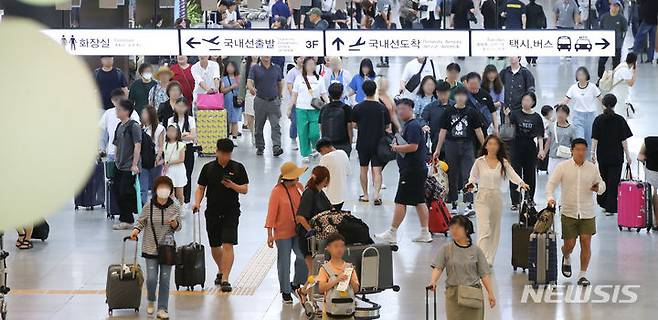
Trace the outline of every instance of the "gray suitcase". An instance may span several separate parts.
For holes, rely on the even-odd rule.
[[[118,309],[133,309],[138,313],[141,301],[142,287],[144,280],[143,273],[141,268],[137,261],[138,242],[135,239],[135,250],[133,264],[126,264],[125,259],[126,241],[130,240],[130,237],[124,237],[121,258],[121,263],[110,265],[108,269],[106,287],[106,301],[108,308],[109,315],[112,316],[113,310]]]

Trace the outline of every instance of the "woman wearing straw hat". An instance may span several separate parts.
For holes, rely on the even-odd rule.
[[[157,81],[157,83],[154,87],[150,89],[148,97],[149,104],[157,108],[160,104],[169,100],[166,90],[168,85],[174,74],[167,65],[165,65],[160,67],[154,76]]]
[[[308,271],[298,237],[295,231],[296,224],[295,217],[304,187],[299,181],[299,176],[306,171],[307,167],[298,167],[292,162],[285,162],[280,168],[280,175],[277,183],[271,192],[265,226],[268,238],[268,245],[271,249],[276,243],[277,253],[277,262],[278,278],[283,302],[287,304],[292,303],[291,293],[305,283]],[[292,283],[290,278],[291,249],[296,256],[295,263],[295,274]]]

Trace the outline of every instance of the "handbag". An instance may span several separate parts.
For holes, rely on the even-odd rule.
[[[483,308],[484,302],[483,304],[484,297],[483,292],[481,287],[477,287],[465,285],[459,285],[457,288],[457,293],[458,297],[457,302],[459,306],[475,309],[479,309]]]
[[[198,110],[224,110],[224,95],[221,93],[214,93],[212,94],[198,94],[196,98],[196,103]]]
[[[307,231],[306,230],[301,224],[296,222],[296,212],[294,208],[291,196],[288,190],[284,184],[282,182],[282,186],[286,192],[287,195],[290,203],[291,209],[291,211],[293,215],[293,221],[295,224],[295,229],[296,233],[300,236],[304,236],[305,235]]]
[[[324,104],[324,102],[319,98],[313,97],[314,94],[310,84],[307,78],[308,77],[303,77],[304,80],[307,87],[308,92],[311,96],[312,98],[310,103],[311,107],[312,107],[317,110],[320,110]]]
[[[230,91],[233,95],[232,97],[233,107],[236,108],[243,108],[244,106],[244,102],[238,95],[235,91],[234,89]],[[232,85],[230,77],[231,76],[227,76],[227,79],[229,83],[229,86],[233,86]]]
[[[177,265],[177,260],[176,245],[174,240],[170,241],[170,243],[159,244],[157,238],[155,228],[153,222],[153,204],[151,201],[150,208],[150,222],[154,240],[157,248],[158,254],[158,261],[160,265]],[[162,211],[163,218],[161,222],[164,226],[164,214]],[[173,240],[173,236],[169,235]],[[165,234],[165,239],[167,236]]]
[[[426,58],[424,62],[423,62],[419,71],[411,77],[409,79],[406,83],[405,85],[405,89],[410,92],[414,92],[416,89],[420,84],[422,71],[423,71],[426,64],[429,59],[430,58]],[[436,77],[433,61],[430,60],[430,64],[431,64],[434,76]]]
[[[396,154],[391,148],[391,144],[393,143],[394,135],[391,133],[385,132],[383,136],[379,140],[377,148],[377,158],[384,163],[388,163],[396,158]]]
[[[504,123],[499,126],[499,133],[501,140],[505,141],[505,142],[513,140],[515,137],[516,130],[514,124],[510,123]]]
[[[547,207],[539,212],[537,220],[534,225],[533,231],[539,234],[546,233],[550,230],[553,225],[554,220],[555,208],[551,207]]]
[[[559,158],[564,158],[566,159],[571,158],[571,151],[570,147],[565,146],[561,145],[558,144],[558,147],[556,151],[556,156]],[[556,145],[558,143],[557,128],[557,121],[554,125],[554,135]]]

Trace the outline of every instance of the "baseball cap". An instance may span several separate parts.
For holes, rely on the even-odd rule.
[[[623,6],[622,1],[620,0],[612,0],[611,3],[611,4],[621,6]]]
[[[319,8],[315,7],[313,8],[311,8],[307,13],[307,15],[316,15],[321,16],[322,14],[321,10]]]

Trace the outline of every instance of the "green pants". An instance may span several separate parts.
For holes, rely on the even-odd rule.
[[[304,157],[308,157],[314,149],[316,144],[320,137],[319,120],[320,111],[315,109],[311,110],[296,108],[296,121],[299,143],[300,154]]]

